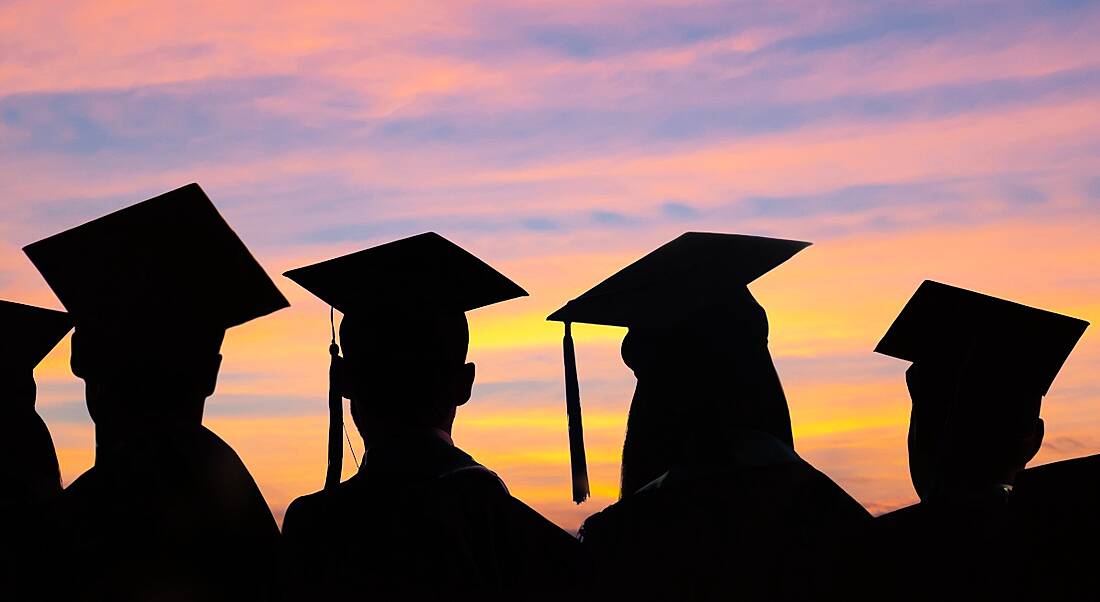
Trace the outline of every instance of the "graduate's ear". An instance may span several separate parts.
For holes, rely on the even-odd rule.
[[[474,363],[470,362],[465,364],[459,369],[456,381],[456,393],[455,406],[460,406],[465,404],[472,397],[472,389],[475,378],[476,369]]]
[[[86,330],[78,328],[73,331],[70,341],[70,369],[75,377],[86,380],[90,376],[94,377],[93,363],[89,360],[96,356],[88,351],[89,343],[89,336]]]
[[[1036,418],[1032,433],[1028,441],[1028,447],[1025,451],[1025,456],[1021,465],[1025,465],[1033,459],[1040,450],[1045,433],[1045,422],[1040,418]]]

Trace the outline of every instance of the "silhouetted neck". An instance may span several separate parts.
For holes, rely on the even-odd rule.
[[[427,444],[441,444],[454,447],[454,443],[450,434],[441,429],[429,427],[419,427],[389,430],[383,433],[373,433],[370,437],[367,450],[382,447],[413,446]]]
[[[773,434],[757,429],[733,426],[721,429],[721,439],[717,441],[706,441],[696,440],[689,442],[685,456],[696,459],[701,463],[717,463],[734,467],[758,467],[799,461],[800,459],[793,449]]]
[[[412,482],[436,478],[443,474],[455,469],[476,464],[472,457],[453,445],[451,438],[444,432],[425,429],[414,432],[407,432],[402,436],[387,439],[385,443],[377,443],[366,450],[359,474],[378,481],[392,484],[402,482]]]
[[[190,431],[197,431],[202,428],[201,420],[160,417],[146,417],[139,421],[135,420],[124,424],[115,425],[111,424],[103,425],[97,424],[95,429],[96,443],[96,453],[95,462],[98,464],[104,461],[110,461],[128,454],[131,445],[139,442],[154,441],[168,434]]]

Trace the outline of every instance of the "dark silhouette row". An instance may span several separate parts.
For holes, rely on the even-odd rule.
[[[909,437],[910,472],[921,503],[874,519],[849,495],[795,452],[787,400],[768,349],[768,318],[746,286],[804,249],[810,243],[730,234],[686,233],[626,267],[549,316],[565,324],[565,391],[574,500],[580,504],[589,493],[572,322],[627,327],[621,356],[637,377],[623,452],[620,500],[585,520],[577,539],[511,496],[499,477],[456,446],[450,437],[457,409],[471,398],[476,366],[466,361],[470,332],[464,312],[528,294],[497,270],[435,233],[422,234],[291,271],[285,275],[344,315],[330,345],[329,464],[324,488],[289,505],[281,534],[259,489],[234,450],[202,424],[204,403],[215,390],[224,331],[289,305],[197,184],[191,184],[32,244],[24,250],[68,311],[64,313],[0,301],[7,334],[0,365],[4,393],[0,502],[10,523],[0,540],[4,600],[172,600],[636,599],[647,600],[790,599],[1087,599],[1095,596],[1094,553],[1081,545],[1096,541],[1100,459],[1083,458],[1025,470],[1044,438],[1039,403],[1087,326],[1086,322],[928,280],[920,286],[875,350],[912,363],[905,375],[913,403]],[[95,465],[62,491],[53,441],[34,409],[33,369],[73,325],[71,368],[82,380],[96,435]],[[344,398],[367,449],[358,473],[341,483]]]

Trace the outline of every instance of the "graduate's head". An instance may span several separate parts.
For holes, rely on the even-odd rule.
[[[927,281],[921,286],[875,351],[913,362],[905,374],[912,404],[908,442],[910,471],[914,486],[922,500],[933,500],[953,492],[1013,483],[1016,474],[1036,455],[1044,436],[1044,423],[1039,416],[1041,402],[1062,364],[1088,324],[1082,321],[938,283]]]
[[[220,351],[224,336],[223,329],[185,328],[146,329],[139,333],[114,326],[92,322],[79,324],[73,333],[70,364],[73,374],[85,381],[85,395],[90,415],[97,425],[127,421],[141,422],[155,418],[200,420],[205,399],[214,393],[222,358]]]
[[[995,484],[1012,484],[1017,473],[1038,453],[1044,434],[1044,423],[1039,416],[1042,394],[1014,377],[1013,373],[974,366],[969,369],[932,362],[917,362],[906,371],[906,381],[913,401],[908,439],[910,470],[915,489],[923,500],[935,499],[938,495],[955,490],[973,489]]]
[[[470,338],[465,312],[528,294],[523,289],[483,261],[438,234],[430,232],[390,242],[287,272],[285,275],[344,315],[339,334],[343,358],[336,358],[329,399],[339,395],[350,399],[353,419],[368,445],[379,435],[427,427],[450,431],[457,407],[469,401],[475,374],[474,364],[465,362]],[[340,458],[329,457],[334,466]],[[341,418],[330,411],[333,421]]]
[[[33,370],[71,329],[71,321],[68,315],[62,312],[0,300],[0,327],[3,331],[4,340],[0,346],[0,397],[4,400],[0,413],[33,410],[36,396],[36,387]]]
[[[89,410],[97,425],[97,436],[105,430],[119,431],[147,424],[152,419],[201,421],[203,400],[213,392],[221,362],[220,349],[226,330],[289,305],[285,299],[197,184],[191,184],[115,212],[30,245],[24,249],[78,325],[73,335],[71,365],[74,374],[85,380]]]
[[[792,445],[786,402],[767,348],[768,325],[766,313],[746,287],[811,244],[805,242],[732,234],[688,232],[632,263],[556,311],[548,319],[566,323],[568,332],[572,322],[626,327],[630,329],[621,347],[623,359],[639,379],[631,407],[623,456],[623,494],[628,494],[663,472],[685,449],[685,442],[705,438],[725,440],[719,433],[737,427],[764,430]],[[570,432],[574,477],[574,500],[584,499],[587,489],[580,428],[579,393],[573,395],[572,341],[566,334],[567,404],[571,411]]]
[[[641,324],[631,327],[623,341],[621,352],[623,360],[641,382],[679,381],[681,389],[697,387],[710,391],[718,384],[739,385],[757,378],[756,369],[760,364],[771,365],[768,349],[768,320],[765,310],[745,287],[728,293],[721,303],[696,310],[689,315],[656,324]],[[683,382],[689,376],[691,382]]]
[[[466,362],[469,339],[468,324],[464,312],[402,311],[383,316],[363,317],[357,314],[345,316],[340,327],[340,338],[343,354],[341,373],[343,396],[351,400],[352,414],[358,428],[368,440],[378,430],[427,427],[450,431],[457,407],[469,401],[475,376],[475,364]]]

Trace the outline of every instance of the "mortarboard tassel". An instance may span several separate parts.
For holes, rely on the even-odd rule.
[[[573,501],[579,505],[588,498],[590,492],[583,436],[582,419],[574,344],[571,334],[571,322],[565,322],[565,332],[563,340],[563,347],[565,378],[565,387],[573,495]]]
[[[330,361],[328,403],[329,415],[328,446],[328,462],[324,490],[334,490],[340,483],[342,467],[343,432],[343,410],[342,395],[340,389],[339,367],[340,349],[336,342],[334,320],[330,307],[330,322],[332,322],[332,340],[329,347]]]

